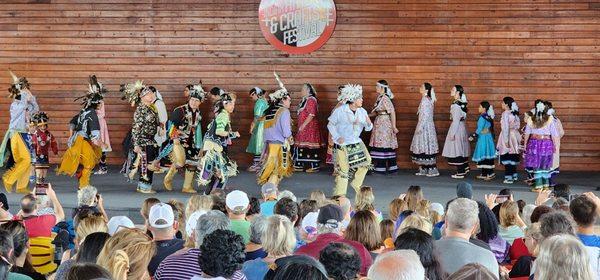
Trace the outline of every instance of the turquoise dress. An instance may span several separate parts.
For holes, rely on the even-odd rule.
[[[263,151],[264,143],[264,121],[263,117],[265,111],[269,106],[266,100],[260,97],[255,103],[254,110],[254,115],[255,125],[252,131],[252,134],[246,152],[255,155],[261,155]]]
[[[477,124],[477,128],[476,132],[477,136],[477,140],[474,153],[472,159],[475,162],[479,162],[487,160],[491,160],[493,161],[496,157],[496,148],[494,144],[494,137],[491,130],[492,124],[485,118],[485,114],[479,117]]]

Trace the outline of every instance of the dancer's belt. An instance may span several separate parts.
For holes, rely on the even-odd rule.
[[[370,165],[367,156],[367,152],[363,144],[359,142],[359,143],[344,145],[346,146],[335,145],[336,149],[344,150],[345,148],[348,164],[350,168],[355,168],[367,165]]]
[[[532,139],[542,140],[547,139],[551,139],[551,137],[552,136],[548,135],[533,134],[529,137]]]
[[[389,115],[389,113],[385,112],[378,112],[377,114],[378,116],[385,115]]]
[[[489,134],[490,132],[491,131],[487,128],[485,128],[479,133],[482,134]]]

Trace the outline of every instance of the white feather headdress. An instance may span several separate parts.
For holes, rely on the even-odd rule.
[[[269,97],[271,101],[281,100],[290,94],[288,92],[284,85],[279,76],[275,71],[274,74],[280,88],[276,91],[270,94]]]
[[[341,93],[338,97],[338,101],[346,100],[345,101],[353,102],[358,99],[363,97],[362,96],[362,86],[357,84],[347,84],[341,89]]]
[[[198,84],[192,85],[191,89],[189,89],[190,98],[196,98],[202,101],[203,100],[205,99],[206,95],[206,93],[202,87],[202,83],[201,82]]]
[[[126,100],[131,104],[129,105],[134,106],[140,102],[140,93],[141,91],[145,86],[141,80],[137,80],[136,82],[127,84],[121,85],[120,91],[123,95],[121,99]]]

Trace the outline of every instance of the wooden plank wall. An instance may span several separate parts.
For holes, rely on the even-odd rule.
[[[80,107],[72,99],[85,91],[87,76],[94,73],[113,91],[107,99],[108,118],[114,152],[110,154],[110,163],[122,162],[120,142],[130,125],[133,110],[118,98],[118,84],[139,79],[156,86],[165,98],[169,109],[183,103],[182,90],[184,85],[201,79],[208,88],[217,85],[238,93],[240,97],[233,124],[243,135],[232,148],[234,159],[248,164],[250,157],[243,152],[247,143],[252,104],[246,92],[256,85],[271,90],[277,88],[271,72],[278,71],[294,95],[294,104],[299,102],[298,92],[303,82],[312,82],[318,91],[321,111],[319,117],[323,127],[333,105],[337,85],[350,82],[363,84],[366,91],[365,106],[370,109],[375,99],[374,86],[377,79],[387,79],[395,93],[400,145],[398,161],[402,167],[411,167],[408,151],[416,120],[415,112],[419,101],[418,88],[422,82],[429,81],[434,85],[439,99],[435,116],[441,147],[448,127],[449,91],[453,84],[463,84],[470,100],[469,129],[474,130],[478,103],[488,99],[499,109],[502,97],[512,95],[523,109],[529,109],[536,98],[551,99],[564,124],[566,135],[563,141],[561,168],[571,170],[600,170],[600,12],[599,0],[337,0],[338,24],[332,37],[323,48],[309,55],[289,55],[276,50],[268,44],[261,34],[257,17],[259,0],[105,0],[25,0],[21,1],[5,0],[0,5],[0,88],[8,88],[9,78],[4,69],[11,68],[28,77],[42,107],[51,117],[51,129],[60,140],[61,155],[65,148],[66,123]],[[0,101],[0,128],[3,133],[7,125],[10,100],[4,96]]]

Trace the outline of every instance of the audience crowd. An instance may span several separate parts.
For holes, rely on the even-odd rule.
[[[78,191],[78,207],[70,215],[66,215],[56,194],[50,185],[45,195],[27,194],[20,201],[21,208],[11,213],[5,194],[0,194],[0,280],[45,280],[132,279],[178,280],[222,279],[245,280],[279,279],[292,280],[339,280],[366,279],[375,280],[408,279],[412,280],[465,279],[555,279],[600,280],[600,240],[597,224],[600,213],[600,199],[594,193],[570,194],[569,186],[559,185],[552,191],[541,191],[533,204],[516,199],[508,188],[481,198],[473,197],[472,185],[462,182],[457,187],[456,195],[444,205],[428,201],[419,186],[412,186],[389,203],[389,213],[383,213],[375,208],[375,189],[364,185],[352,200],[343,196],[326,197],[322,191],[314,190],[308,198],[301,201],[290,191],[281,191],[269,182],[261,187],[261,198],[249,197],[244,191],[234,190],[227,193],[218,189],[210,195],[192,195],[185,204],[176,200],[162,201],[156,198],[147,198],[139,208],[145,224],[135,225],[130,218],[123,216],[109,217],[104,210],[102,196],[91,186]]]

